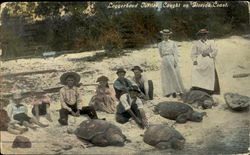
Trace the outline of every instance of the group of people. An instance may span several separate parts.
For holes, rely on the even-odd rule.
[[[191,58],[193,62],[192,73],[192,85],[191,90],[198,90],[206,92],[210,95],[215,94],[220,94],[220,90],[218,77],[215,65],[215,60],[217,53],[217,49],[213,41],[208,40],[209,31],[205,29],[200,29],[197,33],[199,40],[194,42],[191,53]],[[180,75],[179,66],[179,61],[178,56],[179,58],[178,48],[175,42],[169,39],[172,33],[169,29],[165,29],[161,31],[163,41],[158,44],[159,51],[161,59],[161,82],[163,94],[166,98],[171,96],[175,98],[175,97],[179,95],[181,97],[185,91],[182,80]]]
[[[128,122],[132,117],[138,125],[143,128],[148,125],[146,116],[142,106],[145,100],[152,99],[149,86],[149,81],[139,66],[134,66],[131,70],[135,75],[131,78],[125,78],[126,72],[123,68],[119,68],[116,73],[118,77],[111,86],[108,82],[110,80],[105,76],[101,76],[97,78],[98,85],[96,89],[95,95],[91,98],[88,106],[82,106],[82,100],[78,85],[80,81],[80,75],[74,72],[68,72],[63,74],[60,78],[60,82],[64,85],[60,90],[60,98],[61,108],[59,111],[59,117],[58,122],[62,125],[68,125],[68,116],[71,115],[75,117],[87,114],[90,119],[98,119],[96,111],[102,111],[115,114],[116,121],[121,124]],[[192,73],[192,86],[191,90],[201,90],[211,95],[220,93],[218,78],[215,66],[215,58],[217,54],[217,50],[214,43],[207,40],[208,32],[206,29],[201,29],[197,34],[200,38],[198,41],[194,42],[191,54],[191,58],[193,62]],[[22,97],[21,93],[14,93],[12,101],[7,107],[7,111],[5,114],[1,108],[1,115],[7,115],[1,121],[1,130],[7,130],[12,133],[19,134],[25,132],[29,128],[36,130],[35,123],[41,127],[47,127],[48,125],[40,122],[40,116],[45,116],[47,120],[52,122],[50,111],[50,101],[49,97],[43,94],[36,93],[33,98],[33,104],[32,113],[35,117],[29,117],[26,105],[22,103]],[[163,94],[166,97],[181,97],[185,91],[180,74],[179,67],[178,48],[175,42],[169,39],[172,33],[169,29],[165,29],[159,32],[162,34],[163,41],[158,44],[159,51],[161,59],[161,82]],[[7,126],[2,124],[3,120],[9,122]]]

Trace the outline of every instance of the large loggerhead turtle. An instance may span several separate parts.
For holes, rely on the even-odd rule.
[[[111,146],[109,145],[118,146],[123,146],[125,141],[126,141],[126,136],[122,134],[122,133],[121,129],[112,124],[107,122],[107,121],[96,119],[91,119],[93,120],[88,120],[84,121],[80,124],[79,128],[76,129],[75,133],[77,137],[81,138],[90,142],[95,145],[100,146]]]
[[[184,137],[176,130],[173,128],[166,125],[152,125],[145,131],[143,139],[144,142],[150,145],[160,149],[166,149],[170,148],[177,149],[183,149],[185,141]]]
[[[204,109],[210,109],[213,107],[211,106],[216,106],[216,104],[212,97],[212,96],[207,93],[203,91],[197,90],[190,90],[189,92],[185,94],[184,103],[193,104],[197,106],[198,107],[202,107]]]
[[[160,114],[162,117],[167,118],[172,120],[176,120],[177,123],[184,123],[188,121],[188,120],[196,122],[200,122],[203,120],[203,116],[207,114],[204,112],[201,113],[199,112],[194,111],[193,108],[186,104],[179,102],[160,102],[157,106],[156,104],[154,111],[156,114]]]

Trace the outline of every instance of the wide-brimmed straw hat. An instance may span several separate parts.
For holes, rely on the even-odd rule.
[[[208,34],[210,32],[206,29],[201,29],[197,32],[197,36],[199,34]]]
[[[160,31],[161,34],[168,35],[172,34],[172,32],[168,29],[164,29]]]
[[[66,79],[70,76],[72,76],[75,80],[75,85],[77,85],[80,81],[81,78],[79,74],[75,72],[66,72],[68,73],[64,73],[60,78],[60,80],[61,84],[66,85],[67,85]]]
[[[21,99],[22,98],[22,94],[19,92],[13,94],[13,99]]]
[[[138,66],[135,66],[130,70],[135,71],[133,70],[138,70],[142,72],[144,71]]]
[[[139,86],[133,85],[130,87],[129,86],[129,91],[135,91],[139,93],[140,93],[140,91],[138,87]]]
[[[119,68],[116,73],[117,74],[121,72],[127,73],[126,72],[123,68]]]
[[[97,82],[104,81],[108,81],[109,80],[108,77],[104,76],[101,76],[97,78]]]

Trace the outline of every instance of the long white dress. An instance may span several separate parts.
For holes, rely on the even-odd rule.
[[[193,65],[192,70],[192,87],[197,87],[213,91],[214,90],[215,82],[215,58],[217,54],[217,49],[215,45],[214,41],[208,41],[202,42],[200,39],[199,41],[194,41],[191,53],[191,58],[193,61],[197,61],[198,64],[197,65]],[[203,57],[202,54],[204,53],[209,54],[209,56],[207,56]]]
[[[180,74],[178,63],[178,51],[175,42],[174,42],[170,40],[166,41],[163,41],[158,44],[159,52],[162,59],[161,62],[161,82],[163,94],[163,96],[170,95],[168,94],[179,92],[177,93],[182,93],[184,92],[184,88]],[[174,63],[178,65],[175,67]]]

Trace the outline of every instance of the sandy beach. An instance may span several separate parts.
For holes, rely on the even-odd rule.
[[[102,61],[87,62],[80,59],[91,56],[95,53],[104,51],[87,52],[71,54],[66,54],[55,58],[39,59],[41,58],[12,60],[1,62],[1,74],[43,70],[52,69],[60,70],[60,72],[20,76],[13,78],[7,78],[2,80],[4,87],[0,93],[9,93],[14,92],[14,89],[30,90],[34,90],[39,88],[43,89],[60,86],[59,79],[62,74],[67,71],[76,71],[82,76],[81,83],[86,84],[96,84],[96,79],[102,75],[109,77],[111,84],[118,77],[115,73],[117,68],[122,67],[127,70],[126,76],[133,76],[131,68],[136,65],[141,66],[145,73],[154,83],[154,100],[148,101],[144,104],[144,109],[150,124],[161,124],[172,125],[185,137],[186,141],[185,146],[183,150],[159,150],[143,142],[142,134],[146,131],[141,129],[132,121],[125,124],[120,124],[115,121],[114,114],[109,114],[102,112],[97,113],[100,118],[103,118],[121,128],[124,135],[133,142],[127,143],[122,147],[99,147],[93,146],[87,142],[81,141],[73,134],[66,132],[70,129],[76,129],[81,122],[88,119],[87,115],[76,118],[69,116],[69,126],[61,126],[58,122],[60,105],[59,98],[59,93],[51,93],[47,95],[52,99],[51,107],[53,123],[48,122],[45,118],[40,118],[43,123],[49,123],[49,127],[43,128],[38,128],[37,131],[30,130],[22,135],[29,138],[32,143],[32,147],[28,149],[15,149],[11,147],[14,139],[16,135],[11,134],[7,132],[1,132],[1,153],[6,154],[198,154],[248,154],[249,142],[249,111],[245,112],[234,112],[228,109],[223,96],[226,92],[238,93],[242,95],[250,96],[250,76],[242,78],[233,78],[233,74],[250,73],[250,40],[239,36],[234,36],[227,38],[214,40],[218,47],[218,53],[216,61],[216,66],[219,78],[221,90],[221,94],[212,96],[218,102],[218,106],[206,110],[198,109],[194,109],[201,112],[205,111],[207,114],[200,123],[192,122],[188,122],[184,124],[174,124],[174,121],[166,119],[153,113],[153,107],[161,101],[177,101],[177,99],[162,97],[161,93],[160,72],[160,56],[156,45],[151,45],[146,48],[131,51],[123,56],[116,58],[106,58]],[[176,42],[178,46],[180,55],[179,64],[180,70],[184,85],[187,90],[191,88],[191,72],[192,62],[190,57],[192,42]],[[80,86],[84,106],[88,104],[95,91],[95,86]],[[29,110],[29,115],[32,116],[31,111],[31,98],[27,98],[23,101],[27,103]]]

